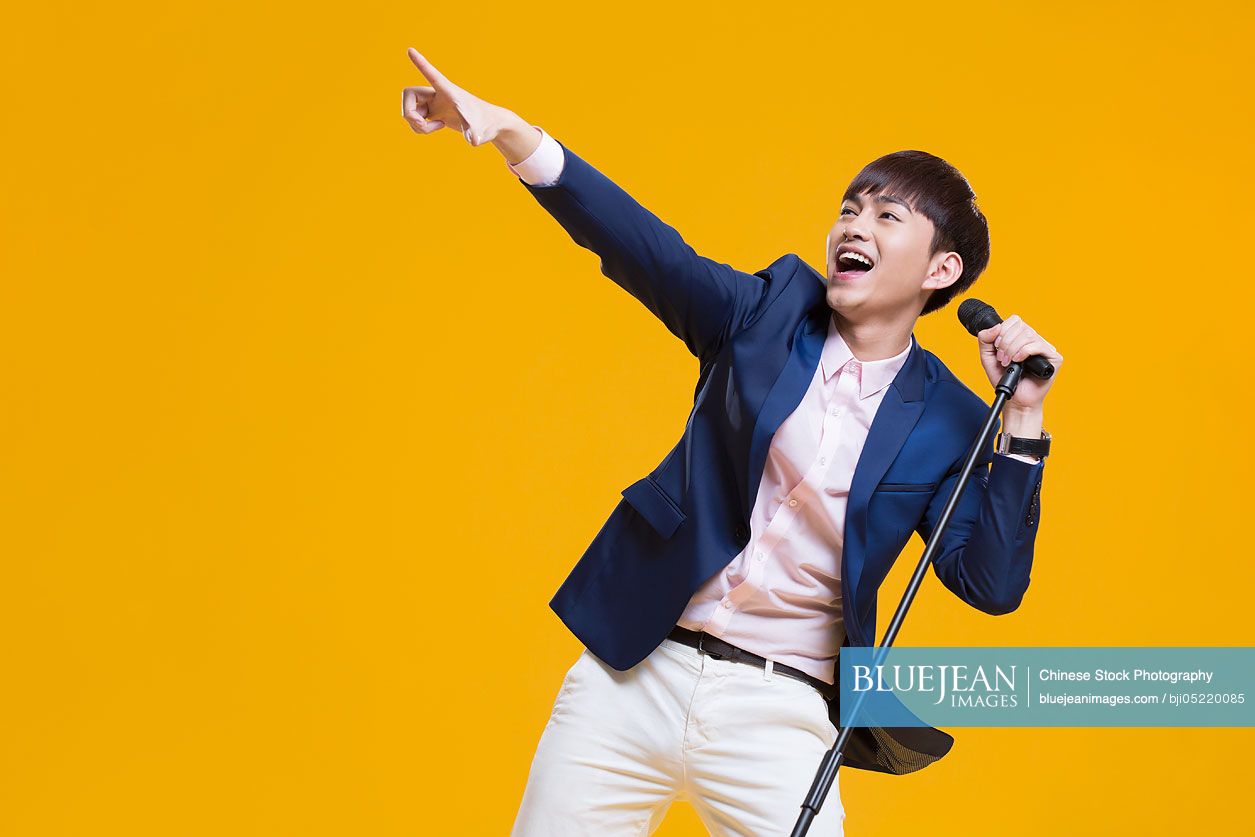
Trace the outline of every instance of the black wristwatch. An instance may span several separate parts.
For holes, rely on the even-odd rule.
[[[1051,439],[1050,434],[1043,429],[1040,439],[1034,439],[1012,436],[1004,432],[998,434],[996,445],[996,452],[1007,454],[1019,454],[1037,457],[1042,460],[1049,454]]]

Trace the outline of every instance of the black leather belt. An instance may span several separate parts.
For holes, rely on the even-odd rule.
[[[708,633],[689,630],[678,625],[668,634],[667,638],[691,647],[716,659],[727,659],[731,661],[749,664],[761,669],[766,668],[766,659],[729,643]],[[837,687],[792,667],[776,662],[772,671],[804,682],[816,689],[826,700],[832,700],[836,697]]]

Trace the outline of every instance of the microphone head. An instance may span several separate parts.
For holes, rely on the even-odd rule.
[[[974,336],[980,331],[994,326],[1002,322],[1001,318],[993,307],[975,298],[968,298],[959,305],[957,312],[958,317],[964,327]]]

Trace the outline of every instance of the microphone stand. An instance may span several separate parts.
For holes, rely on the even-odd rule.
[[[966,457],[955,486],[952,491],[873,659],[872,667],[882,664],[903,623],[908,610],[940,544],[941,538],[975,466],[977,458],[992,434],[995,423],[1006,401],[1015,391],[1023,372],[1022,362],[1014,362],[1008,365],[996,388],[996,396],[981,431]],[[825,754],[812,785],[801,807],[801,812],[792,832],[792,837],[804,837],[835,779],[853,728],[853,722],[869,692],[860,692],[849,715],[849,721],[842,728],[833,748]]]

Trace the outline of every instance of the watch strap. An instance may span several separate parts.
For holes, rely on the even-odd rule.
[[[1043,430],[1041,438],[1035,439],[1013,436],[1006,433],[999,433],[996,448],[996,452],[1034,456],[1043,459],[1049,454],[1051,442],[1050,434]]]

